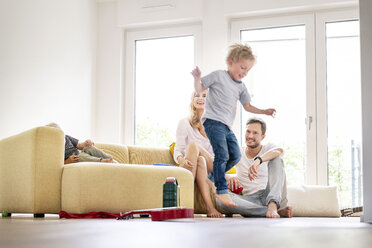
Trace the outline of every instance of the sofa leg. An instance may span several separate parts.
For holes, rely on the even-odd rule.
[[[45,216],[45,214],[43,213],[34,213],[34,218],[44,218]]]
[[[3,212],[2,213],[2,217],[11,217],[12,214],[5,211]]]

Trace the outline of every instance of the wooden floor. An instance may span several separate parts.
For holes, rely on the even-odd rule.
[[[219,219],[213,219],[197,216],[193,219],[186,219],[158,222],[153,221],[149,218],[137,218],[129,220],[99,219],[59,219],[57,215],[48,215],[42,219],[34,219],[32,215],[16,215],[9,218],[0,218],[0,248],[41,247],[48,247],[52,248],[63,247],[69,248],[74,247],[160,247],[164,248],[195,247],[212,248],[223,247],[231,248],[242,247],[250,247],[254,248],[263,247],[284,247],[288,248],[317,247],[331,248],[350,247],[354,248],[365,247],[372,248],[372,225],[360,222],[359,217],[333,218],[301,218],[283,219],[243,218],[239,217]]]

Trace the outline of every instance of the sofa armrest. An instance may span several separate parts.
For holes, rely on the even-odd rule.
[[[2,140],[0,140],[0,211],[6,211],[12,213],[58,213],[60,210],[60,205],[61,177],[64,158],[64,135],[62,131],[58,129],[49,127],[37,127]]]

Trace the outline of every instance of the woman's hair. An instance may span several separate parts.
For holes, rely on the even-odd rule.
[[[190,114],[189,121],[192,127],[197,128],[199,128],[201,120],[200,122],[200,119],[198,117],[196,109],[194,106],[194,100],[196,92],[194,91],[192,94],[190,106]]]
[[[245,59],[255,61],[257,56],[253,55],[251,47],[247,45],[243,44],[235,43],[229,47],[229,51],[226,60],[227,63],[229,59],[231,59],[235,62],[239,62],[241,59]]]

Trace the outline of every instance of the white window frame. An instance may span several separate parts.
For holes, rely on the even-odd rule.
[[[326,39],[325,24],[328,22],[355,20],[359,19],[359,11],[357,7],[345,9],[339,9],[325,10],[295,15],[263,17],[253,17],[248,19],[238,20],[232,20],[231,25],[231,42],[240,42],[240,31],[246,29],[252,29],[278,27],[306,24],[306,77],[307,115],[306,119],[307,125],[307,180],[306,184],[328,185],[328,165],[327,142],[327,118],[326,65]],[[241,134],[241,130],[239,126],[241,122],[241,116],[238,114],[235,123],[234,130],[239,137]],[[311,116],[313,123],[308,123]]]
[[[317,32],[316,39],[316,68],[317,76],[316,80],[317,84],[317,114],[318,118],[317,127],[317,137],[318,142],[317,162],[318,171],[317,183],[323,185],[328,185],[328,158],[327,135],[327,78],[326,71],[327,73],[326,62],[327,59],[326,54],[326,23],[329,22],[345,21],[350,20],[355,20],[359,19],[359,12],[358,8],[353,8],[349,9],[346,9],[327,11],[316,12],[316,28]]]
[[[195,57],[194,66],[201,62],[201,25],[197,24],[188,25],[188,26],[166,27],[136,30],[128,30],[124,35],[125,46],[123,50],[125,55],[124,68],[122,76],[123,94],[124,98],[122,100],[122,126],[121,124],[122,135],[121,140],[123,144],[134,145],[135,136],[135,128],[134,124],[135,120],[135,85],[134,87],[135,79],[135,42],[138,40],[150,39],[167,38],[194,35],[194,59]]]
[[[316,107],[315,96],[316,92],[315,83],[315,55],[313,51],[315,51],[315,38],[313,30],[314,30],[314,13],[306,14],[307,13],[299,15],[279,16],[256,18],[258,17],[241,20],[236,20],[231,22],[231,42],[240,42],[240,30],[253,29],[291,26],[298,25],[305,25],[306,29],[306,88],[306,115],[303,120],[307,122],[307,143],[306,180],[306,184],[317,184],[316,177],[317,179],[316,154],[316,122],[317,124],[316,115]],[[241,135],[240,126],[241,120],[241,116],[237,115],[234,130],[239,138]],[[308,119],[312,119],[312,123],[309,123]]]

